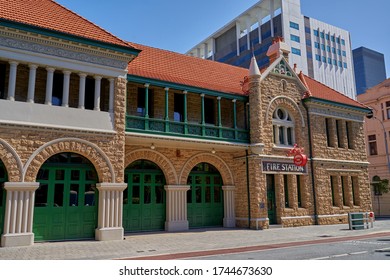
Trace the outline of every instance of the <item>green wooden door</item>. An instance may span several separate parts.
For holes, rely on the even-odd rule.
[[[223,215],[224,215],[222,187],[222,179],[220,173],[211,165],[205,163],[201,163],[194,168],[191,172],[188,179],[188,183],[191,187],[187,194],[187,215],[189,223],[189,227],[195,228],[196,227],[202,227],[223,226]]]
[[[164,230],[164,226],[166,217],[166,202],[164,186],[165,184],[165,178],[163,173],[159,167],[150,161],[143,160],[139,160],[130,165],[125,172],[125,181],[129,187],[124,191],[123,210],[123,224],[125,232],[138,231],[151,231]]]
[[[2,162],[0,160],[0,236],[3,232],[4,223],[5,207],[6,192],[4,188],[4,182],[8,181],[7,180],[7,172]]]
[[[275,224],[277,223],[276,214],[276,205],[275,186],[275,175],[273,174],[268,174],[266,175],[267,189],[267,203],[268,213],[269,223],[271,224]]]
[[[70,162],[66,164],[62,163],[45,163],[39,171],[37,180],[40,184],[35,196],[34,222],[33,229],[36,241],[52,240],[90,239],[94,237],[94,233],[97,226],[97,192],[96,188],[97,176],[95,169],[91,164],[81,163],[72,163]]]

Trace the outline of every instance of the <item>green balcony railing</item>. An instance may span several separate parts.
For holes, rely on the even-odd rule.
[[[140,132],[144,133],[186,137],[202,139],[225,141],[245,143],[249,143],[249,131],[244,129],[238,129],[216,126],[208,124],[188,123],[165,120],[159,119],[147,118],[136,116],[126,115],[126,131],[131,132]]]

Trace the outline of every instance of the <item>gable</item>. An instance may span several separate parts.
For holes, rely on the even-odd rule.
[[[275,75],[281,78],[286,78],[291,80],[292,79],[296,81],[300,88],[303,92],[307,91],[307,89],[300,79],[295,71],[291,67],[287,61],[283,56],[280,56],[262,73],[261,80],[262,81],[267,78],[268,75]]]

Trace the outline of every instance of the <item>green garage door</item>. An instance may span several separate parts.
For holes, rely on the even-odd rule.
[[[165,192],[164,188],[165,182],[165,178],[163,172],[157,165],[152,162],[144,160],[138,160],[128,166],[125,171],[125,181],[128,186],[123,195],[123,227],[126,232],[135,231],[149,231],[164,230],[166,214]]]
[[[4,221],[5,209],[5,205],[6,193],[4,187],[4,182],[8,181],[7,180],[7,172],[2,162],[0,160],[0,236],[3,232]]]
[[[96,191],[97,176],[96,172],[92,164],[86,159],[80,155],[69,153],[63,153],[54,156],[47,160],[38,173],[37,180],[40,184],[35,197],[34,221],[33,230],[36,241],[49,240],[60,240],[83,239],[94,238],[94,233],[97,226],[97,189]]]
[[[188,179],[188,184],[192,187],[187,193],[187,214],[189,223],[189,227],[202,227],[223,226],[223,216],[224,210],[223,205],[222,182],[222,177],[215,167],[206,163],[201,163],[192,169]]]

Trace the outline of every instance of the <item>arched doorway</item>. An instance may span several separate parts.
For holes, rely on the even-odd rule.
[[[0,236],[3,232],[4,224],[5,206],[6,192],[4,188],[4,183],[7,182],[7,172],[5,167],[2,161],[0,159]]]
[[[123,195],[123,227],[126,232],[135,231],[147,231],[164,230],[164,226],[166,217],[166,197],[164,188],[165,182],[165,177],[161,169],[153,162],[146,160],[136,160],[125,169],[125,181],[128,186]]]
[[[187,215],[189,223],[189,227],[202,227],[223,226],[223,214],[224,216],[222,185],[223,185],[221,174],[213,165],[206,163],[199,163],[190,172],[187,183],[191,187],[187,194]]]
[[[94,233],[97,226],[97,216],[98,212],[97,205],[98,200],[97,195],[96,183],[98,182],[97,173],[94,167],[89,160],[82,156],[74,153],[60,153],[51,157],[43,164],[38,173],[36,181],[40,183],[40,187],[36,190],[35,197],[34,220],[33,230],[36,241],[49,240],[60,240],[85,239],[94,238]]]

